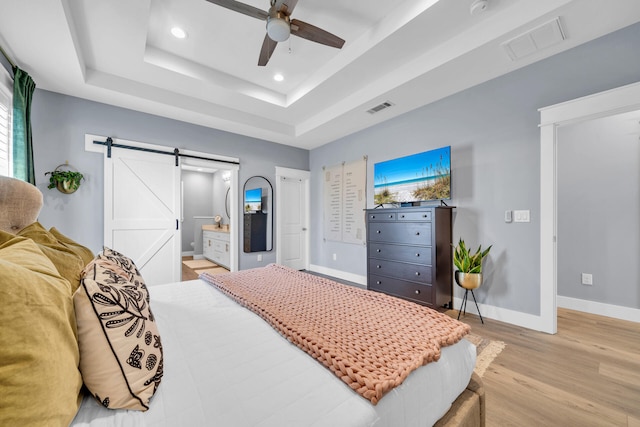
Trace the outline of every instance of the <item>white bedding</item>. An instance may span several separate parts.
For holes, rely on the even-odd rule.
[[[357,394],[326,368],[286,340],[255,314],[241,307],[211,286],[200,280],[150,287],[151,305],[162,339],[164,354],[164,376],[147,412],[105,409],[89,396],[85,397],[79,412],[71,425],[96,427],[183,426],[261,427],[354,426],[396,427],[401,426],[430,426],[445,414],[454,400],[466,387],[475,365],[476,351],[474,346],[466,340],[442,349],[440,361],[421,367],[411,374],[403,384],[390,392],[375,406]]]

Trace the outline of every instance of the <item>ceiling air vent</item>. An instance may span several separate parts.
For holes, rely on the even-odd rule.
[[[545,49],[561,42],[566,38],[560,22],[559,17],[554,19],[512,39],[502,44],[503,47],[509,56],[514,61],[532,54],[538,51]]]
[[[388,101],[387,101],[374,107],[366,111],[369,112],[367,113],[373,114],[390,107],[395,105]]]

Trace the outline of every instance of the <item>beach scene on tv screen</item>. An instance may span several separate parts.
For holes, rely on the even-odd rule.
[[[245,212],[256,212],[261,211],[261,201],[262,193],[261,189],[253,189],[249,190],[246,190],[245,195]]]
[[[376,204],[393,204],[409,202],[451,199],[451,181],[450,146],[374,164],[374,200]]]

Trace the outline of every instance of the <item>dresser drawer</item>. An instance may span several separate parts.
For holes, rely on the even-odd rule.
[[[397,219],[400,221],[432,221],[432,211],[423,211],[421,212],[399,212],[397,215]]]
[[[369,261],[369,273],[390,277],[395,277],[399,279],[413,281],[423,283],[432,283],[432,270],[431,266],[416,264],[403,263],[394,261],[370,258]]]
[[[433,287],[427,284],[419,284],[391,278],[370,274],[368,282],[368,289],[383,292],[387,294],[414,301],[430,306],[434,306]]]
[[[419,223],[414,223],[410,222],[402,223],[397,222],[391,223],[386,223],[369,223],[368,234],[369,241],[376,242],[381,242],[398,243],[418,245],[427,245],[431,243],[431,222]]]
[[[397,216],[396,212],[386,212],[386,213],[382,210],[378,213],[369,213],[368,216],[368,220],[371,221],[395,221]]]
[[[408,246],[383,243],[371,243],[369,247],[369,258],[375,258],[407,262],[427,265],[432,265],[432,248],[423,246]]]

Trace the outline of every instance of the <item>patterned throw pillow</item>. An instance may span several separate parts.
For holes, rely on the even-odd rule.
[[[74,301],[78,326],[80,354],[80,369],[86,386],[94,397],[104,406],[113,409],[120,408],[146,411],[163,375],[163,355],[159,332],[149,304],[148,290],[133,261],[119,253],[106,248],[83,270],[81,284],[74,296]]]

